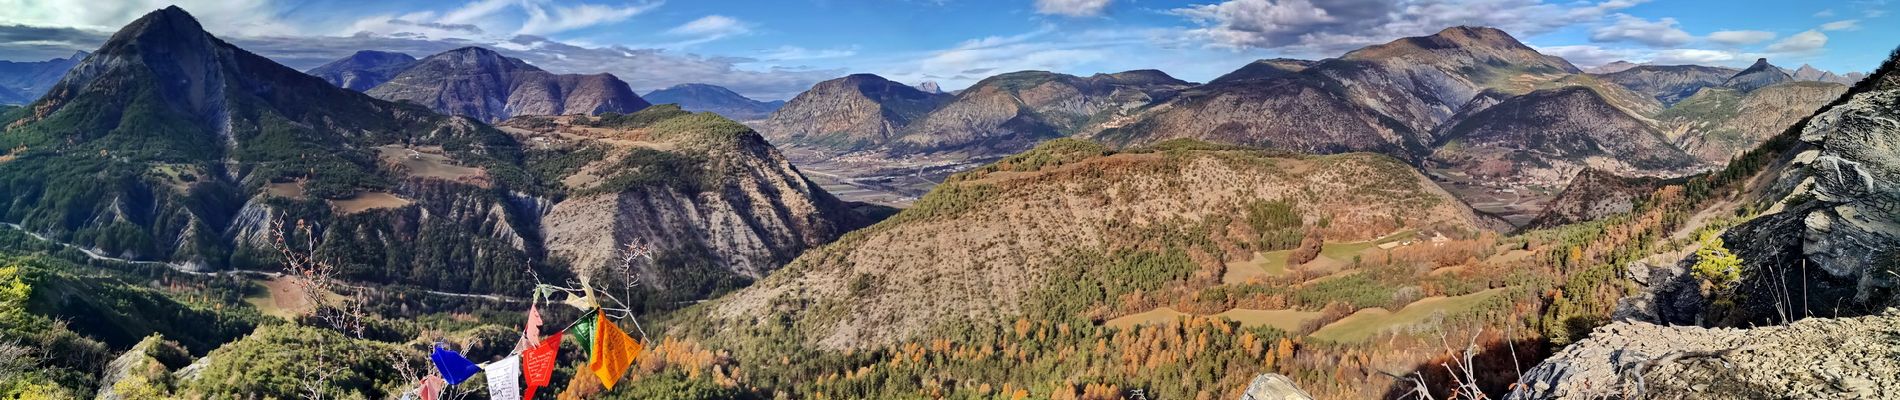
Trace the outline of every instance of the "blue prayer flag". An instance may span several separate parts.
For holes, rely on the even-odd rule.
[[[445,381],[450,385],[457,385],[481,371],[480,367],[456,352],[444,349],[438,344],[431,355],[431,359]]]

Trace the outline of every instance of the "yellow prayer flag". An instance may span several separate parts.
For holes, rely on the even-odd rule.
[[[642,344],[632,338],[605,317],[603,313],[597,313],[594,341],[590,357],[590,369],[600,380],[606,389],[611,390],[632,364],[643,348]]]

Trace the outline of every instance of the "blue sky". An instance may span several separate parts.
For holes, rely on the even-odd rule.
[[[905,82],[937,81],[947,88],[960,88],[989,75],[1028,68],[1083,74],[1153,67],[1187,80],[1205,81],[1261,57],[1325,58],[1359,47],[1463,24],[1501,27],[1534,47],[1587,67],[1618,59],[1642,62],[1744,66],[1761,56],[1789,69],[1804,63],[1839,72],[1871,70],[1900,40],[1888,0],[1777,1],[1589,0],[786,0],[775,1],[599,0],[122,0],[101,4],[88,0],[0,0],[0,59],[42,59],[96,47],[113,30],[147,11],[175,3],[196,15],[214,34],[294,67],[307,68],[361,49],[404,51],[418,56],[465,45],[489,46],[557,72],[613,72],[643,91],[689,81],[719,84],[762,99],[786,99],[819,80],[863,71]]]

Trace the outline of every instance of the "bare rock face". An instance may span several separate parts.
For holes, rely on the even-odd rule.
[[[1692,65],[1676,65],[1672,66],[1637,66],[1619,71],[1597,73],[1599,78],[1653,97],[1667,105],[1672,105],[1695,94],[1704,88],[1718,86],[1741,71],[1735,69]]]
[[[929,93],[871,74],[857,74],[822,82],[793,98],[759,125],[760,132],[773,143],[780,146],[810,147],[842,151],[858,150],[877,146],[892,141],[901,129],[947,101],[950,95]]]
[[[1296,386],[1290,378],[1277,374],[1270,373],[1258,375],[1249,385],[1239,400],[1313,400],[1312,396]]]
[[[1563,88],[1542,90],[1510,98],[1462,120],[1442,131],[1432,161],[1464,171],[1467,175],[1490,177],[1539,184],[1562,184],[1584,168],[1594,168],[1622,176],[1679,176],[1691,173],[1702,167],[1697,161],[1673,145],[1659,132],[1642,120],[1611,104],[1593,88],[1573,86]]]
[[[321,78],[339,87],[360,92],[366,91],[389,80],[415,64],[417,60],[412,56],[401,53],[364,50],[343,58],[306,71],[310,75]]]
[[[503,56],[491,50],[477,47],[465,47],[424,58],[394,77],[366,92],[371,96],[392,101],[406,101],[424,105],[442,113],[466,116],[489,122],[499,121],[515,115],[547,115],[617,113],[628,113],[645,108],[650,104],[633,92],[626,84],[610,74],[579,75],[548,73],[521,60]]]
[[[1889,309],[1881,314],[1855,318],[1810,318],[1787,325],[1747,329],[1662,326],[1639,322],[1618,322],[1596,329],[1589,338],[1572,345],[1526,372],[1507,400],[1614,398],[1892,398],[1900,396],[1900,310]]]

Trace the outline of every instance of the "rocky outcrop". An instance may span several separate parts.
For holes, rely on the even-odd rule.
[[[650,104],[633,92],[626,83],[609,74],[578,75],[574,74],[553,74],[514,58],[506,57],[486,48],[466,47],[430,56],[419,61],[399,74],[364,93],[384,100],[415,102],[445,114],[460,115],[490,122],[500,121],[516,115],[547,115],[617,113],[628,113],[645,108]]]
[[[306,71],[310,75],[323,79],[339,87],[360,92],[366,91],[391,79],[416,63],[417,59],[407,54],[391,52],[365,50]]]
[[[1259,375],[1254,378],[1239,400],[1312,400],[1313,396],[1298,388],[1291,379],[1279,374],[1268,373]]]
[[[1612,398],[1848,398],[1871,399],[1900,397],[1900,310],[1889,309],[1881,314],[1856,318],[1810,318],[1787,325],[1747,329],[1662,326],[1639,322],[1616,322],[1596,329],[1587,339],[1570,346],[1525,373],[1507,400]]]
[[[1750,273],[1746,288],[1768,290],[1788,278],[1809,282],[1807,303],[1819,305],[1795,315],[1819,315],[1848,314],[1894,304],[1895,272],[1900,266],[1900,181],[1900,152],[1893,147],[1900,142],[1900,86],[1884,81],[1812,117],[1803,128],[1799,138],[1802,144],[1776,179],[1776,186],[1788,189],[1787,195],[1766,199],[1780,204],[1779,212],[1759,217],[1729,231],[1723,238],[1744,258]],[[1778,304],[1762,301],[1743,303],[1753,320],[1776,314]]]
[[[1772,65],[1764,58],[1760,58],[1754,64],[1724,81],[1721,86],[1746,92],[1765,87],[1795,80],[1789,74],[1778,67]]]
[[[856,74],[822,82],[795,97],[757,126],[760,132],[775,145],[816,148],[839,151],[859,150],[878,146],[894,140],[899,130],[948,101],[950,95],[929,93],[870,74]]]
[[[163,393],[176,380],[171,373],[172,369],[179,368],[192,361],[191,356],[176,343],[165,341],[162,336],[154,335],[146,338],[127,350],[107,364],[106,368],[99,381],[99,389],[94,398],[98,400],[118,400],[126,398],[118,393],[119,388],[157,390]]]
[[[1672,105],[1695,94],[1704,88],[1718,86],[1741,71],[1735,69],[1692,65],[1653,66],[1646,65],[1613,72],[1598,73],[1599,79],[1611,82],[1637,92],[1651,96],[1667,105]]]
[[[677,85],[648,93],[641,97],[654,104],[677,104],[684,110],[696,112],[712,112],[737,121],[750,121],[763,119],[785,104],[783,101],[764,102],[748,98],[723,87],[713,85],[688,83]]]
[[[1527,183],[1555,185],[1564,184],[1585,167],[1625,176],[1683,176],[1699,170],[1703,166],[1671,143],[1645,121],[1610,103],[1594,89],[1578,86],[1543,90],[1507,99],[1457,122],[1441,132],[1432,162],[1458,169],[1471,176],[1489,177]]]

